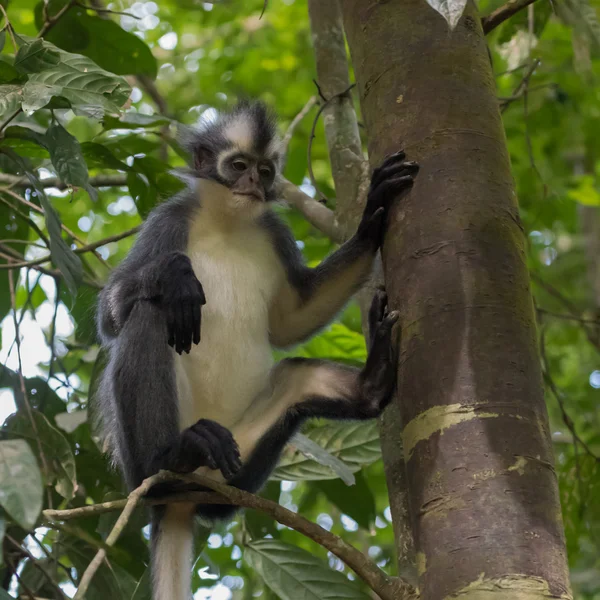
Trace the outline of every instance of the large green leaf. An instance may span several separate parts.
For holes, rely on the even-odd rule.
[[[278,540],[265,539],[249,543],[245,548],[244,556],[252,568],[257,571],[267,586],[283,600],[325,600],[344,599],[367,600],[371,597],[362,591],[356,583],[350,581],[340,572],[330,569],[327,564],[305,550]]]
[[[305,433],[310,439],[339,459],[353,472],[357,471],[363,466],[369,465],[378,459],[381,454],[378,431],[376,421],[372,421],[341,423],[333,423],[312,429]],[[288,448],[284,453],[279,465],[272,475],[273,479],[294,480],[315,480],[334,479],[339,476],[328,467],[313,460],[296,450]]]
[[[69,442],[57,428],[53,427],[43,414],[33,409],[32,416],[36,425],[34,429],[28,415],[20,412],[7,421],[7,427],[13,434],[21,436],[30,441],[37,452],[38,448],[34,440],[40,440],[51,482],[55,482],[55,489],[60,495],[69,500],[74,496],[76,485],[76,473],[75,460]]]
[[[15,112],[20,106],[23,96],[23,85],[11,84],[0,85],[0,117],[5,117]]]
[[[43,186],[28,164],[24,159],[9,148],[1,148],[3,152],[13,160],[26,175],[36,192],[43,209],[47,228],[50,238],[50,248],[52,259],[62,274],[72,297],[76,295],[78,285],[82,278],[82,266],[79,257],[71,250],[62,237],[61,225],[59,217],[45,194]]]
[[[83,156],[81,147],[77,139],[59,124],[55,123],[47,130],[46,139],[52,162],[61,180],[67,184],[86,189],[93,200],[97,200],[98,195],[96,190],[88,184],[89,178],[87,165]]]
[[[103,145],[95,142],[84,142],[81,146],[82,153],[88,165],[92,167],[114,169],[125,171],[131,170],[131,167],[117,158],[110,149]]]
[[[356,473],[356,481],[353,486],[349,486],[339,479],[319,481],[313,483],[341,512],[346,514],[356,521],[364,529],[369,530],[375,520],[376,514],[375,503],[373,495],[362,473],[360,471]]]
[[[2,440],[0,444],[0,504],[13,519],[25,529],[29,530],[33,527],[41,511],[43,490],[41,475],[34,455],[28,443],[23,440]]]
[[[23,55],[17,66],[22,70],[29,73],[29,79],[23,89],[22,109],[28,114],[43,107],[55,96],[64,97],[75,110],[99,119],[105,112],[118,112],[129,96],[131,88],[123,78],[104,70],[87,57],[62,51],[48,42],[23,36],[25,42],[18,51]],[[55,63],[57,56],[59,61]]]
[[[46,35],[44,39],[69,52],[77,53],[87,56],[104,69],[118,75],[146,75],[155,79],[157,72],[157,63],[149,47],[137,36],[124,30],[115,21],[90,14],[86,9],[80,6],[75,6],[68,11]],[[68,0],[49,0],[47,8],[50,15],[58,13]],[[42,2],[36,6],[36,21],[39,27],[42,22]]]

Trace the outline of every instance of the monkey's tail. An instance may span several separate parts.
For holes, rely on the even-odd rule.
[[[191,576],[193,552],[193,527],[195,508],[194,503],[175,503],[153,509],[152,518],[152,545],[151,550],[153,589],[153,600],[189,600],[191,596]]]

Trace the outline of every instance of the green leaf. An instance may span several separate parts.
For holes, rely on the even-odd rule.
[[[6,30],[4,29],[3,28],[0,32],[0,51],[1,53],[4,48],[6,37]]]
[[[0,56],[0,84],[2,84],[24,80],[25,78],[8,60],[5,56]]]
[[[83,156],[80,144],[76,138],[63,128],[60,124],[56,123],[49,128],[46,134],[46,139],[52,162],[61,180],[67,184],[86,189],[92,200],[96,201],[98,197],[97,191],[92,187],[88,185],[89,178],[87,165]]]
[[[244,512],[244,521],[252,539],[263,539],[267,534],[275,538],[279,538],[280,534],[276,526],[275,520],[271,516],[259,511],[249,510]],[[275,502],[279,502],[281,490],[281,483],[278,481],[269,481],[260,493],[261,497],[266,498]]]
[[[36,39],[29,43],[23,44],[19,49],[16,55],[14,65],[16,69],[23,73],[37,73],[49,69],[57,67],[60,62],[60,55],[58,51],[53,49],[41,39]]]
[[[9,148],[1,148],[3,152],[13,160],[27,176],[37,194],[43,209],[47,228],[50,238],[50,248],[52,259],[62,274],[72,297],[76,297],[78,285],[82,278],[82,266],[79,257],[73,252],[62,238],[61,225],[59,217],[45,194],[42,184],[23,158]]]
[[[56,428],[52,426],[45,416],[40,411],[32,410],[35,426],[34,430],[28,415],[20,412],[7,420],[7,427],[13,433],[31,441],[37,452],[37,447],[32,440],[40,440],[45,461],[50,473],[47,473],[51,479],[48,483],[55,482],[55,489],[60,495],[69,500],[73,497],[77,486],[75,460],[69,443],[62,433]]]
[[[304,433],[310,439],[342,461],[354,473],[362,467],[371,464],[380,458],[381,453],[379,437],[376,421],[368,421],[341,423],[333,423],[314,428]],[[272,475],[272,479],[293,480],[315,480],[334,479],[338,477],[329,467],[322,465],[299,452],[288,447],[284,453],[279,465]]]
[[[104,70],[87,57],[66,52],[45,41],[22,36],[26,43],[19,50],[22,55],[17,67],[30,73],[29,80],[24,86],[22,108],[26,113],[30,113],[46,105],[52,97],[57,96],[65,98],[73,108],[98,119],[106,112],[117,112],[129,97],[131,89],[124,79]],[[59,62],[54,63],[58,55]]]
[[[4,84],[0,86],[0,117],[8,116],[16,111],[19,107],[22,101],[23,95],[23,85],[8,84]]]
[[[132,169],[128,165],[117,158],[109,148],[101,144],[93,142],[86,142],[81,145],[81,149],[87,163],[91,167],[115,169],[125,171],[129,171]]]
[[[356,472],[356,484],[350,487],[339,479],[333,480],[320,481],[313,483],[327,498],[332,503],[342,512],[354,519],[364,529],[369,530],[376,517],[376,511],[374,497],[361,471]]]
[[[0,444],[0,504],[13,519],[26,530],[33,528],[41,511],[43,490],[41,475],[34,455],[28,443],[23,440],[2,440]]]
[[[88,57],[105,70],[118,75],[145,75],[155,79],[157,72],[157,63],[150,49],[138,36],[124,30],[114,21],[91,14],[84,8],[77,5],[68,11],[45,36],[46,40],[67,51],[81,54]],[[55,14],[66,4],[66,0],[51,0],[48,5],[49,14]],[[41,26],[42,14],[42,2],[36,6],[36,22]]]
[[[245,547],[244,556],[251,566],[261,577],[267,586],[283,600],[327,600],[342,599],[367,600],[371,597],[364,593],[356,583],[350,581],[340,572],[330,569],[326,563],[305,550],[278,540],[265,539],[252,542]]]
[[[303,434],[296,433],[289,443],[297,449],[301,451],[305,456],[314,460],[320,464],[328,467],[347,485],[354,485],[355,478],[352,472],[344,463]]]

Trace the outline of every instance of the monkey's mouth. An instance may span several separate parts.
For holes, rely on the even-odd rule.
[[[245,196],[254,199],[255,201],[264,202],[264,196],[261,195],[256,192],[236,192],[236,195],[241,196]]]

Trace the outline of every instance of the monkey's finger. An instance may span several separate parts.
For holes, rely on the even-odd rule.
[[[226,458],[224,450],[222,446],[221,441],[213,431],[207,427],[204,429],[203,434],[210,445],[212,454],[219,469],[227,480],[233,477],[234,473],[230,467],[229,462]]]
[[[218,423],[210,420],[204,420],[205,427],[211,430],[217,437],[224,452],[225,458],[228,460],[231,471],[235,474],[242,466],[242,464],[239,447],[233,436],[229,430]]]
[[[194,321],[193,312],[193,301],[191,298],[187,299],[182,302],[182,305],[184,328],[183,345],[185,353],[189,353],[191,349],[193,334],[193,325]]]
[[[193,343],[197,345],[201,339],[201,305],[199,301],[194,300],[192,304],[193,322]]]
[[[371,178],[371,187],[372,189],[376,187],[386,180],[402,171],[406,171],[406,174],[411,174],[415,177],[419,170],[418,162],[410,161],[404,161],[402,162],[395,162],[381,167],[375,172],[373,174]]]
[[[175,320],[175,330],[176,344],[175,349],[178,354],[182,354],[184,346],[183,344],[184,334],[184,317],[183,310],[181,302],[176,302],[175,306],[173,307]]]
[[[174,347],[175,347],[176,336],[175,327],[175,321],[173,312],[171,308],[168,308],[166,311],[167,328],[168,340],[168,345]]]
[[[372,177],[377,177],[381,171],[392,164],[397,162],[404,161],[406,156],[404,151],[401,150],[386,156],[382,162],[378,167],[374,169]]]
[[[376,199],[375,201],[380,205],[384,205],[394,199],[401,197],[413,187],[414,183],[414,178],[410,175],[403,175],[383,181],[372,194]]]
[[[199,435],[191,428],[185,432],[187,443],[187,450],[190,454],[190,462],[191,462],[198,466],[207,466],[211,469],[217,470],[218,466],[212,454],[211,447],[208,441],[203,437]]]

